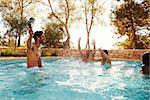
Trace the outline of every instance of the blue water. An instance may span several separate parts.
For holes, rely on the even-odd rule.
[[[43,58],[43,65],[44,65],[43,69],[37,70],[26,69],[26,60],[22,59],[18,60],[0,60],[0,100],[150,100],[150,77],[140,74],[141,66],[141,62],[131,61],[113,61],[111,68],[107,69],[105,66],[101,66],[99,62],[83,63],[80,59],[72,58]]]

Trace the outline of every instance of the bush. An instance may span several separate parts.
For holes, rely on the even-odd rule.
[[[42,56],[58,56],[56,50],[51,50],[47,49],[49,50],[42,50]]]
[[[2,50],[1,52],[1,56],[17,56],[18,55],[18,51],[17,50],[9,49],[5,49],[7,50]]]

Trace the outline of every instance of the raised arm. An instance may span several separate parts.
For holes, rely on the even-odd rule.
[[[31,45],[33,34],[33,32],[32,28],[29,28],[29,33],[30,35],[27,41],[27,48],[28,50],[31,49]]]
[[[111,60],[109,56],[101,49],[99,47],[99,51],[101,52],[102,59],[103,58],[107,60]]]
[[[93,45],[93,54],[97,53],[96,52],[96,43],[94,39],[92,43]]]
[[[81,40],[81,36],[78,41],[78,50],[81,50],[80,42]]]
[[[78,50],[80,54],[81,58],[82,57],[84,56],[81,50],[80,42],[81,40],[81,36],[78,41]]]

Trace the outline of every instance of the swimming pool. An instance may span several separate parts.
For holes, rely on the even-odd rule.
[[[100,66],[100,63],[96,62],[86,63],[80,61],[80,59],[74,58],[43,58],[44,69],[34,71],[26,68],[26,60],[22,59],[18,60],[0,60],[0,100],[150,100],[150,77],[141,75],[140,72],[141,67],[141,62],[133,61],[112,61],[112,67],[108,69],[104,66]]]

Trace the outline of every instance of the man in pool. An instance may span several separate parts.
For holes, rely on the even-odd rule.
[[[29,27],[29,33],[30,35],[27,42],[27,66],[28,68],[37,67],[42,67],[41,56],[41,50],[40,45],[46,40],[45,37],[44,33],[41,31],[36,31],[33,35],[33,32],[32,27]],[[33,37],[35,41],[33,44],[32,41],[32,37]]]
[[[78,49],[80,56],[82,60],[82,61],[86,62],[90,61],[94,61],[94,59],[96,51],[95,41],[93,41],[92,45],[93,43],[93,50],[88,50],[82,51],[81,48],[80,44],[81,38],[81,36],[78,41]]]
[[[111,65],[111,60],[108,54],[108,51],[107,50],[103,50],[99,48],[98,50],[101,52],[102,59],[100,60],[102,64],[102,65],[107,64]]]
[[[102,58],[95,59],[92,61],[99,62],[100,61],[102,65],[107,65],[108,69],[111,65],[111,59],[108,54],[108,51],[107,50],[103,50],[100,48],[98,49],[101,54],[101,56]]]
[[[142,57],[142,61],[143,65],[142,68],[141,73],[146,75],[150,75],[150,52],[145,53]]]

